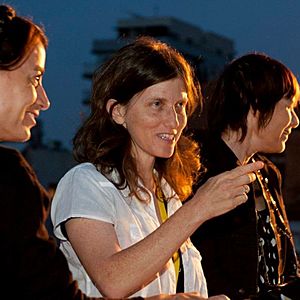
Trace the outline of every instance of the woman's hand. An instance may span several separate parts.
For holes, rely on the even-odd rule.
[[[248,199],[247,194],[250,189],[248,185],[256,179],[255,172],[263,167],[263,163],[260,161],[237,167],[233,170],[222,173],[214,177],[209,178],[207,182],[198,189],[193,199],[197,199],[201,207],[201,211],[205,220],[221,215],[233,209],[244,202]]]

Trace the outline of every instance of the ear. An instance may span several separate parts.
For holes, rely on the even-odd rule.
[[[110,99],[107,101],[106,108],[107,111],[110,115],[110,111],[113,119],[117,124],[122,125],[124,126],[125,122],[125,115],[126,111],[124,106],[118,103],[118,101],[114,99]]]

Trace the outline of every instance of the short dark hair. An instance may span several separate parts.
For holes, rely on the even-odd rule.
[[[205,113],[207,129],[220,136],[226,129],[236,131],[241,130],[242,133],[240,141],[243,141],[247,132],[247,116],[251,107],[254,112],[259,112],[258,127],[262,128],[266,126],[272,117],[276,104],[284,97],[298,102],[299,90],[299,86],[296,77],[285,65],[263,53],[254,52],[237,58],[227,65],[217,80],[208,87],[205,99]]]
[[[12,7],[7,5],[0,5],[0,70],[12,70],[18,68],[27,58],[30,54],[34,46],[40,41],[46,49],[49,42],[48,41],[43,29],[34,23],[28,18],[18,16]]]
[[[201,100],[201,94],[199,82],[194,75],[194,71],[184,58],[175,49],[164,43],[149,37],[141,37],[117,51],[110,60],[97,70],[94,75],[91,102],[91,113],[74,138],[74,154],[77,161],[82,162],[91,162],[120,189],[129,186],[131,192],[139,198],[137,191],[138,176],[135,161],[131,154],[131,139],[128,132],[123,126],[116,123],[112,117],[112,110],[107,113],[106,106],[109,99],[115,99],[120,105],[126,105],[134,95],[155,84],[178,77],[182,79],[185,84],[188,96],[187,115],[191,115],[197,105]],[[200,165],[199,163],[195,144],[187,138],[182,135],[175,148],[175,152],[171,158],[156,160],[156,169],[161,177],[163,175],[182,200],[191,192],[191,185],[197,169]],[[110,174],[115,168],[119,172],[119,182],[111,178]]]

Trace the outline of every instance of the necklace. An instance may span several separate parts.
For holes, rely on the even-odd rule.
[[[284,260],[283,253],[286,251],[282,251],[282,241],[281,237],[283,236],[292,241],[292,236],[287,224],[281,212],[277,206],[277,204],[272,195],[268,185],[268,178],[264,178],[260,170],[259,169],[256,173],[257,182],[256,182],[259,186],[262,193],[264,199],[266,203],[270,218],[270,224],[275,236],[277,246],[278,254],[278,283],[279,285],[283,283],[283,275],[285,259]],[[255,162],[255,158],[252,158],[252,161]]]

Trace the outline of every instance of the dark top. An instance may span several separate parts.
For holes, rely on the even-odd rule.
[[[278,275],[279,260],[278,251],[278,247],[273,229],[271,224],[270,215],[267,208],[261,211],[257,211],[257,216],[258,250],[258,292],[265,290],[269,286],[278,284],[279,280]]]
[[[45,221],[48,213],[49,205],[49,201],[47,193],[38,181],[36,176],[30,166],[18,151],[8,148],[0,147],[0,210],[1,214],[0,225],[0,229],[1,245],[0,250],[1,264],[1,286],[0,299],[29,299],[33,300],[38,299],[51,299],[55,300],[64,299],[91,299],[83,295],[77,287],[77,283],[73,281],[65,258],[52,239],[49,239],[48,233],[45,227]]]
[[[203,258],[202,263],[208,286],[208,292],[210,296],[224,293],[232,299],[244,299],[252,295],[257,295],[258,290],[259,270],[258,264],[259,258],[259,233],[257,229],[257,216],[255,206],[253,188],[253,184],[251,184],[247,202],[239,206],[235,209],[221,216],[215,218],[204,223],[191,237],[193,243],[199,250]],[[281,176],[275,165],[265,157],[256,155],[256,160],[261,160],[266,164],[261,171],[262,176],[268,179],[268,183],[269,191],[272,195],[277,205],[277,210],[275,213],[275,222],[280,231],[278,235],[281,245],[280,255],[282,264],[282,270],[278,276],[283,283],[295,279],[297,270],[297,261],[294,244],[291,236],[281,192]],[[219,138],[211,138],[198,133],[194,137],[200,143],[202,163],[207,168],[206,172],[195,186],[195,190],[205,182],[210,177],[232,169],[238,166],[238,159],[226,144]],[[298,298],[293,299],[299,299],[300,292],[299,288],[297,292]],[[284,218],[282,223],[280,217]],[[298,281],[297,286],[300,286]]]

